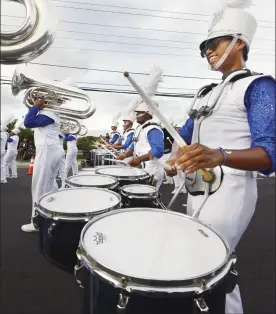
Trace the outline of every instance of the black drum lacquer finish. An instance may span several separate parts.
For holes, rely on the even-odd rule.
[[[123,208],[139,208],[143,207],[152,208],[161,208],[161,207],[157,201],[157,199],[155,198],[137,198],[125,196],[121,194],[122,200]]]
[[[77,261],[76,253],[79,243],[81,231],[86,223],[87,222],[81,221],[55,221],[49,218],[46,218],[40,215],[36,217],[36,222],[39,228],[39,244],[40,252],[54,263],[68,272],[73,273],[74,271],[74,266],[76,265]]]
[[[162,296],[152,296],[152,297],[140,295],[136,293],[132,293],[131,292],[126,312],[121,313],[128,314],[198,314],[202,313],[196,308],[192,297],[188,297],[182,295],[166,297]],[[115,288],[100,280],[90,273],[84,283],[84,303],[83,314],[117,314],[117,306],[119,298],[120,290]],[[208,292],[203,296],[206,303],[209,308],[208,314],[225,314],[225,296],[227,296],[219,284],[212,292]]]

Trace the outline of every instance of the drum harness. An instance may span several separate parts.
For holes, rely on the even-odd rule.
[[[200,143],[200,138],[199,134],[202,121],[211,115],[219,100],[225,88],[229,83],[233,83],[241,79],[255,75],[258,75],[259,73],[252,72],[247,69],[236,71],[227,76],[220,85],[221,85],[221,88],[213,102],[213,103],[209,108],[208,104],[215,87],[219,85],[214,83],[204,86],[198,90],[194,97],[190,107],[189,113],[189,117],[193,118],[194,122],[193,137],[193,142],[197,142]],[[198,171],[194,173],[187,175],[185,180],[180,186],[168,205],[168,210],[171,210],[171,208],[176,199],[185,185],[189,193],[194,196],[199,195],[204,195],[200,203],[193,213],[192,217],[198,218],[201,211],[209,196],[216,192],[221,185],[223,178],[223,169],[219,166],[213,169],[207,169],[213,174],[213,180],[210,182],[205,181]],[[197,110],[195,109],[198,98],[202,99],[205,95],[209,94],[207,102],[207,105],[203,106]]]

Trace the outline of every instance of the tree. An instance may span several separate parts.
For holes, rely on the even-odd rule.
[[[17,121],[17,119],[14,120],[7,125],[7,132],[9,132],[10,133],[14,128]]]
[[[89,151],[93,148],[93,144],[96,144],[94,143],[100,139],[98,137],[90,136],[85,136],[87,137],[82,137],[78,139],[77,143],[78,147],[79,150],[88,151]]]
[[[19,138],[20,136],[20,141],[24,139],[28,139],[26,140],[30,141],[34,142],[34,131],[31,129],[25,128],[27,129],[23,128],[18,128],[20,129]]]

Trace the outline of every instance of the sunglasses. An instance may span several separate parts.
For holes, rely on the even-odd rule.
[[[224,40],[230,40],[234,38],[230,36],[225,36],[223,37],[218,37],[213,39],[207,40],[204,47],[201,51],[201,57],[204,58],[205,58],[207,54],[207,50],[215,51],[218,47],[219,46],[221,41]]]

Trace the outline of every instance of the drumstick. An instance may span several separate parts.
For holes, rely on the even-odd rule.
[[[134,88],[138,93],[142,99],[147,105],[154,113],[170,134],[182,150],[187,145],[183,139],[177,132],[174,128],[167,120],[156,105],[155,105],[153,101],[145,92],[134,80],[129,74],[128,72],[125,72],[124,75],[129,81]],[[213,176],[205,169],[200,169],[199,171],[207,182],[211,182],[213,180]]]
[[[112,151],[107,148],[106,149],[114,158],[118,158],[117,157]],[[103,145],[102,146],[103,148]]]

